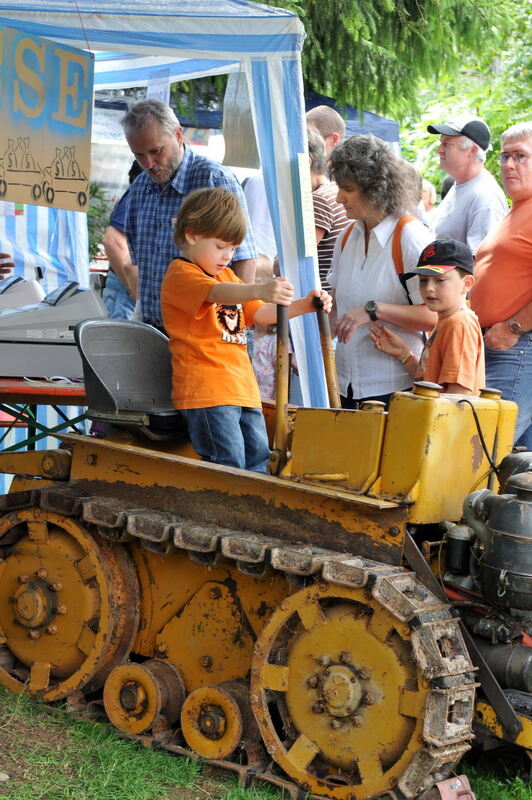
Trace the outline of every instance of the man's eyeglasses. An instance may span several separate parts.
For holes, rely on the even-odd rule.
[[[501,166],[505,165],[509,160],[511,158],[515,164],[525,164],[528,158],[530,158],[532,154],[530,154],[519,152],[510,153],[508,152],[502,152],[497,158],[497,163]]]

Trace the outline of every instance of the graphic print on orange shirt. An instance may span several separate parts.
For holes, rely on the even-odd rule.
[[[216,318],[222,330],[222,341],[229,343],[244,345],[248,344],[245,329],[243,323],[243,306],[240,304],[234,305],[216,304]]]

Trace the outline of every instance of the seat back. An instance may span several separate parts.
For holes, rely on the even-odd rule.
[[[79,322],[74,329],[74,335],[82,360],[86,393],[89,409],[113,415],[122,412],[138,412],[150,415],[176,413],[171,400],[171,388],[172,368],[167,336],[151,326],[140,322],[114,319],[96,319]]]

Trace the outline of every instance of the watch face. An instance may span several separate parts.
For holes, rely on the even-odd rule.
[[[366,303],[364,308],[366,312],[369,316],[371,321],[377,321],[377,316],[376,312],[377,310],[377,305],[375,301],[371,300]]]
[[[519,322],[515,321],[509,325],[511,331],[515,334],[521,336],[523,333],[523,329]]]

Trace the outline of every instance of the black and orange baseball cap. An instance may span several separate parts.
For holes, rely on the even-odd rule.
[[[473,275],[474,259],[471,248],[466,244],[460,241],[448,238],[435,240],[426,246],[420,256],[415,270],[409,273],[409,276],[420,275],[434,275],[443,274],[455,268],[459,268]]]

